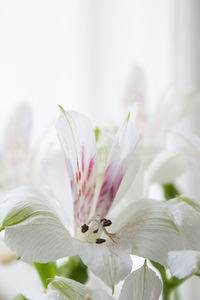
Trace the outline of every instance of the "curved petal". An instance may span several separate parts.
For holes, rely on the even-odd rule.
[[[57,131],[65,156],[65,162],[70,179],[70,183],[74,199],[74,217],[77,225],[80,226],[87,221],[90,214],[91,206],[95,191],[97,171],[97,153],[94,132],[90,122],[86,117],[79,113],[71,111],[66,113],[61,107],[62,113],[56,124]]]
[[[146,171],[147,176],[147,180],[150,182],[156,182],[164,184],[167,183],[172,182],[178,177],[186,171],[188,166],[188,162],[186,158],[183,154],[179,153],[169,150],[168,150],[159,154],[148,167]]]
[[[130,300],[158,300],[161,293],[162,288],[162,284],[161,281],[153,270],[149,269],[145,261],[145,263],[142,267],[131,274],[127,277],[123,285],[119,298],[119,300],[125,300],[123,299]]]
[[[50,299],[55,300],[84,300],[88,299],[97,300],[109,300],[114,299],[108,295],[104,290],[100,289],[94,291],[86,286],[73,280],[65,278],[58,277],[49,285],[48,290],[48,292],[46,298],[46,300]]]
[[[148,200],[142,199],[129,205],[118,215],[117,222],[113,222],[112,229],[113,232],[117,232],[119,237],[119,246],[121,250],[135,255],[151,259],[160,263],[163,265],[167,265],[167,255],[169,251],[180,249],[181,243],[178,229],[173,221],[172,217],[168,211],[168,204],[165,202],[147,199]]]
[[[115,138],[108,158],[107,167],[105,171],[104,177],[101,188],[95,211],[95,215],[100,215],[103,217],[105,217],[109,210],[115,198],[117,192],[131,162],[134,156],[134,152],[136,147],[139,140],[139,135],[138,131],[135,126],[134,122],[130,118],[129,114],[127,118],[119,130]],[[137,166],[133,169],[132,176],[133,180],[138,170]]]
[[[4,217],[1,223],[1,230],[5,229],[5,243],[24,260],[28,262],[39,262],[43,263],[55,260],[62,257],[75,254],[73,246],[73,240],[65,227],[59,218],[60,213],[59,206],[57,207],[44,195],[31,188],[18,188],[9,193],[4,204]]]
[[[93,244],[83,243],[75,240],[76,249],[78,253],[83,261],[90,269],[93,273],[104,281],[107,285],[113,289],[115,284],[116,284],[123,279],[130,273],[132,265],[132,261],[129,255],[120,251],[114,243],[110,244],[107,240],[105,244],[96,245],[98,244]]]
[[[54,195],[59,202],[65,216],[65,220],[68,227],[66,228],[71,228],[71,232],[74,228],[73,207],[73,202],[69,177],[65,165],[64,155],[61,149],[53,149],[51,147],[45,157],[45,160],[43,161],[44,173],[45,178],[50,190],[49,192],[53,192]]]
[[[174,222],[177,226],[179,229],[180,234],[181,238],[182,248],[177,250],[193,250],[200,251],[200,231],[197,229],[200,228],[200,208],[199,204],[188,199],[180,197],[182,199],[189,202],[187,204],[176,199],[170,200],[169,203],[170,207],[170,211],[173,216]]]
[[[141,167],[140,162],[139,156],[137,154],[133,155],[132,160],[123,179],[121,183],[115,198],[112,208],[125,196],[127,200],[131,197],[131,201],[138,200],[137,195],[142,195],[142,179],[139,173],[140,167]],[[137,188],[135,188],[135,182],[137,178]]]
[[[180,279],[190,276],[196,273],[200,273],[200,252],[196,251],[173,251],[168,253],[168,264],[171,271],[173,275]]]

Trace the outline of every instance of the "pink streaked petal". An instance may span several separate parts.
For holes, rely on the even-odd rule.
[[[66,112],[62,109],[62,113],[58,120],[56,125],[58,136],[64,152],[67,171],[70,178],[70,183],[74,200],[74,216],[76,225],[79,226],[86,222],[87,222],[90,212],[91,204],[91,194],[96,187],[97,165],[97,156],[95,138],[92,126],[89,120],[81,114],[74,111]]]
[[[114,140],[112,148],[109,155],[107,166],[105,173],[97,204],[96,206],[95,213],[105,217],[114,201],[117,192],[120,186],[122,180],[127,171],[128,167],[132,161],[134,154],[136,146],[139,140],[139,135],[138,131],[133,123],[128,116],[121,128],[119,130]]]

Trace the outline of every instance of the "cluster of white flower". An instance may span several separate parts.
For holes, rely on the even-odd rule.
[[[134,101],[134,106],[115,135],[111,129],[94,129],[88,119],[80,113],[72,111],[66,111],[60,106],[61,113],[56,123],[57,134],[61,147],[47,151],[42,166],[36,154],[38,147],[31,147],[29,139],[31,123],[30,110],[25,104],[16,112],[9,126],[1,156],[1,194],[0,227],[6,245],[24,261],[30,263],[37,263],[41,269],[63,257],[80,256],[79,263],[87,270],[101,279],[104,284],[97,289],[91,288],[91,283],[83,284],[81,280],[68,274],[59,273],[60,269],[53,263],[55,269],[53,276],[46,276],[46,289],[45,299],[66,300],[89,300],[114,299],[114,288],[120,281],[124,281],[118,296],[118,300],[154,300],[158,299],[169,300],[174,290],[189,277],[200,274],[200,202],[198,198],[200,153],[200,138],[191,125],[195,117],[199,103],[199,94],[190,90],[187,95],[171,95],[161,102],[154,112],[150,114],[146,108],[144,96]],[[144,258],[144,266],[132,272],[133,255]],[[159,199],[152,199],[152,183],[164,190]],[[196,180],[194,190],[189,182]],[[107,285],[110,289],[111,293],[101,287]],[[8,253],[12,259],[13,254]]]

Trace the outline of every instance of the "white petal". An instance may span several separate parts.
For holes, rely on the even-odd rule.
[[[168,151],[163,152],[158,155],[157,156],[149,166],[146,171],[149,183],[150,182],[157,182],[165,184],[166,183],[172,182],[178,177],[185,172],[188,166],[186,158],[183,154],[179,153],[170,150],[166,150]]]
[[[175,199],[169,201],[170,209],[172,216],[173,214],[174,221],[179,229],[179,230],[181,237],[182,248],[178,250],[195,250],[200,251],[200,231],[197,229],[200,228],[200,206],[196,203],[191,200],[189,200],[192,206],[189,205],[183,202],[178,201]]]
[[[120,248],[129,253],[139,256],[151,259],[165,265],[167,264],[167,257],[168,251],[180,249],[180,238],[178,229],[174,223],[172,218],[168,212],[168,203],[149,199],[145,200],[142,199],[127,206],[118,216],[118,222],[113,223],[112,228],[112,232],[118,232]]]
[[[120,280],[124,279],[127,274],[131,272],[132,261],[129,255],[120,251],[113,242],[112,244],[107,241],[103,244],[98,245],[96,244],[92,244],[82,243],[76,240],[76,249],[84,263],[88,266],[93,273],[104,281],[109,287],[113,288],[115,284],[117,284]]]
[[[32,127],[32,112],[30,107],[28,103],[26,102],[22,102],[15,110],[10,118],[9,122],[5,131],[5,149],[9,152],[15,154],[20,147],[22,151],[23,150],[26,149],[29,145],[30,139],[30,135]]]
[[[5,213],[1,228],[5,228],[5,243],[24,260],[30,262],[45,262],[54,261],[59,258],[70,255],[74,255],[73,240],[65,227],[58,217],[59,209],[50,202],[50,200],[43,195],[31,188],[18,188],[9,193],[4,204]]]
[[[32,112],[30,107],[28,103],[22,102],[14,111],[6,127],[3,147],[4,155],[2,162],[3,174],[1,181],[1,185],[6,189],[29,182],[27,178],[29,174],[30,168],[31,151],[30,144],[30,139],[32,130]]]
[[[100,289],[96,290],[91,294],[91,299],[94,300],[114,300],[114,298],[108,295],[104,290]]]
[[[106,292],[101,289],[96,290],[94,291],[86,286],[82,284],[72,280],[65,278],[58,277],[49,285],[46,300],[50,299],[55,300],[85,300],[89,299],[94,300],[109,300],[113,299]]]
[[[200,252],[194,251],[173,251],[168,253],[168,264],[172,274],[180,279],[184,278],[200,271]]]
[[[128,106],[130,109],[130,105],[135,102],[138,103],[142,111],[146,110],[145,109],[145,104],[147,93],[147,78],[145,73],[143,69],[137,65],[134,65],[134,66],[130,75],[130,76],[127,87],[126,86],[126,91],[124,101],[125,108],[126,107]]]
[[[47,154],[43,163],[45,178],[51,191],[59,202],[65,215],[65,220],[67,223],[67,225],[73,229],[74,222],[73,213],[73,203],[72,194],[70,186],[70,182],[68,174],[65,166],[64,155],[61,149],[54,149],[50,148]]]
[[[114,140],[112,148],[110,152],[105,172],[103,181],[98,200],[95,211],[95,214],[105,217],[109,210],[114,200],[123,178],[127,171],[130,164],[134,158],[134,152],[139,140],[139,134],[134,122],[131,120],[129,115],[119,130]],[[138,168],[138,163],[137,163],[131,174],[133,180],[136,175]]]
[[[140,161],[139,156],[135,154],[132,158],[132,161],[131,161],[126,173],[121,183],[117,193],[112,207],[118,203],[124,196],[128,197],[127,194],[128,194],[132,195],[132,197],[131,202],[133,199],[133,193],[134,191],[136,194],[136,190],[137,188],[137,196],[140,192],[140,198],[141,196],[142,188],[142,184],[141,177],[137,176],[139,172],[138,173],[140,166]],[[139,184],[136,189],[135,188],[134,184],[136,179],[138,179],[138,180],[137,184]],[[139,199],[135,199],[133,200],[138,200]]]
[[[80,226],[87,221],[90,214],[91,206],[95,191],[97,171],[97,153],[94,132],[90,122],[86,117],[79,113],[70,111],[71,112],[65,112],[62,108],[62,113],[56,124],[58,136],[62,146],[65,156],[65,161],[68,173],[70,179],[70,183],[74,198],[74,215],[77,226]]]
[[[156,273],[149,268],[148,267],[145,262],[143,267],[137,270],[128,276],[123,285],[121,293],[118,300],[158,300],[161,293],[162,288],[162,284]]]

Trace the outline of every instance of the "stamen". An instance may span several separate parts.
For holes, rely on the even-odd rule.
[[[84,233],[88,231],[89,227],[87,224],[83,224],[81,227],[81,232]]]
[[[103,227],[107,227],[111,225],[112,223],[112,221],[108,219],[103,218],[102,220],[101,218],[101,222],[103,222]]]
[[[105,242],[106,240],[101,238],[97,238],[96,240],[96,244],[101,244]]]
[[[119,240],[119,238],[116,233],[109,233],[104,227],[103,229],[104,233],[115,243],[117,243]]]

